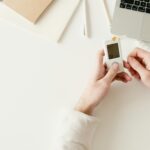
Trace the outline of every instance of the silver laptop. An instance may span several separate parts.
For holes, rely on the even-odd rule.
[[[112,28],[111,30],[113,34],[118,35],[125,35],[129,37],[134,38],[139,40],[148,41],[150,42],[150,0],[116,0],[116,5],[113,20],[112,24]]]

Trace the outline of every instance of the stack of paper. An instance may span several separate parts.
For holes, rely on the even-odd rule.
[[[63,34],[63,33],[74,13],[80,3],[81,0],[54,0],[50,6],[45,12],[43,16],[41,17],[37,24],[33,25],[33,24],[27,21],[17,13],[6,6],[4,4],[0,6],[1,13],[0,14],[0,18],[4,18],[4,19],[12,22],[18,26],[19,27],[23,27],[25,28],[41,35],[48,38],[49,39],[55,41],[59,41],[59,40]],[[23,0],[18,0],[18,1],[22,1]],[[25,1],[27,0],[24,0]]]

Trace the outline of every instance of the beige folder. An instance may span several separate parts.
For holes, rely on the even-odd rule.
[[[53,0],[4,0],[4,3],[17,12],[26,18],[30,21],[34,23],[37,21],[40,16],[44,11],[50,4]]]

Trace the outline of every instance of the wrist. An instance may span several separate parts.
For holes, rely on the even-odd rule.
[[[93,111],[94,111],[94,107],[89,104],[88,104],[82,99],[81,98],[75,107],[74,110],[84,113],[88,115],[92,115]]]

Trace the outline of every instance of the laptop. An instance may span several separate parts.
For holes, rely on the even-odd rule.
[[[113,18],[111,32],[116,35],[125,35],[129,37],[144,41],[150,42],[150,0],[116,0],[116,5]]]
[[[4,0],[4,3],[8,6],[14,10],[18,13],[25,17],[26,18],[30,21],[34,23],[38,20],[41,15],[52,2],[54,0]]]

